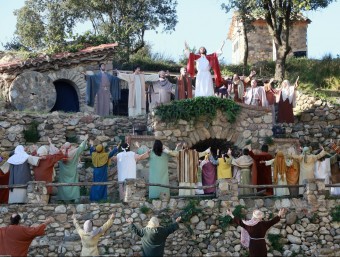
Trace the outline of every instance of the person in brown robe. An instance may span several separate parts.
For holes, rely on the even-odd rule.
[[[298,82],[296,81],[295,85],[291,86],[288,80],[284,80],[282,83],[279,95],[279,99],[277,99],[278,103],[278,111],[277,122],[280,123],[294,123],[294,119],[293,108],[295,107],[296,103],[296,99],[295,90],[298,86]]]
[[[267,250],[265,238],[266,233],[270,227],[279,222],[282,217],[286,214],[284,209],[280,209],[278,215],[272,219],[268,221],[263,221],[264,215],[262,211],[258,210],[254,210],[252,219],[248,221],[241,220],[240,218],[234,216],[230,210],[227,210],[226,214],[232,217],[234,222],[240,226],[245,230],[243,234],[241,230],[241,242],[244,246],[249,247],[249,257],[261,257],[267,256]]]
[[[177,86],[175,92],[175,98],[176,100],[187,99],[192,98],[192,78],[188,76],[186,67],[181,67],[180,71],[180,75],[177,80]]]
[[[41,146],[37,151],[37,156],[41,157],[40,161],[38,165],[33,167],[34,176],[34,180],[37,181],[44,181],[50,184],[53,180],[54,167],[56,163],[66,157],[61,151],[53,155],[49,154],[47,149],[45,146]],[[48,195],[52,194],[52,187],[47,187],[47,191]]]
[[[9,174],[10,176],[9,169],[9,165],[7,162],[8,157],[9,157],[7,153],[2,153],[0,157],[0,185],[8,185],[9,181]],[[0,204],[7,204],[8,202],[9,193],[9,189],[7,188],[3,189],[0,189]]]
[[[44,222],[44,223],[38,226],[30,227],[23,226],[19,225],[21,218],[19,214],[16,213],[11,216],[10,221],[10,225],[6,227],[0,227],[0,255],[21,256],[27,256],[29,247],[31,243],[35,237],[45,235],[45,230],[47,225],[54,221],[53,217],[48,217]]]
[[[272,183],[272,177],[271,166],[266,166],[265,163],[261,163],[264,161],[268,161],[273,159],[272,155],[268,153],[268,145],[264,144],[261,148],[261,152],[257,154],[256,154],[252,151],[249,152],[249,154],[253,159],[255,163],[257,172],[257,185],[271,185]],[[267,195],[273,195],[273,188],[265,188],[266,192],[264,193]],[[257,191],[261,191],[263,189],[261,189]]]

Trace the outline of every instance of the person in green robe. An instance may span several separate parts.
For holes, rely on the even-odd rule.
[[[130,230],[142,238],[142,252],[144,257],[162,257],[164,254],[165,243],[168,236],[179,228],[179,224],[181,217],[176,218],[176,222],[166,227],[160,226],[159,221],[157,217],[152,217],[149,221],[147,226],[141,229],[132,223],[133,222],[132,218],[128,218],[127,221],[130,225]]]
[[[169,177],[168,166],[169,156],[176,156],[176,153],[174,151],[170,151],[166,146],[165,148],[160,140],[155,140],[152,151],[150,151],[149,156],[149,183],[157,183],[162,184],[169,185]],[[170,189],[168,188],[156,186],[149,186],[149,199],[160,198],[160,194],[170,196]],[[140,154],[148,150],[139,147],[136,153]],[[138,142],[136,146],[139,146]]]
[[[78,148],[72,149],[70,143],[65,143],[61,148],[64,153],[67,157],[67,159],[64,159],[58,162],[59,166],[59,178],[58,183],[74,183],[79,182],[79,176],[78,172],[77,167],[79,161],[79,157],[84,150],[86,149],[87,145],[88,135],[86,135],[83,142],[79,146]],[[73,201],[78,202],[80,198],[80,190],[79,186],[62,186],[58,188],[58,200],[67,201]]]

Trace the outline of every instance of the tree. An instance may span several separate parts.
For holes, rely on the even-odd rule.
[[[231,0],[226,3],[221,4],[222,9],[223,9],[228,13],[233,10],[237,11],[234,14],[238,20],[242,22],[242,34],[244,38],[244,44],[245,46],[243,60],[243,74],[245,74],[247,68],[248,62],[248,55],[249,51],[248,44],[248,34],[252,29],[253,31],[254,27],[252,24],[254,20],[254,18],[251,14],[253,7],[252,2],[247,0]]]
[[[41,21],[43,21],[43,29],[41,30],[45,35],[42,44],[46,47],[53,45],[62,45],[74,34],[74,30],[77,23],[91,22],[92,30],[90,33],[94,36],[105,37],[108,42],[119,42],[119,48],[129,55],[135,53],[145,45],[144,37],[147,30],[155,30],[161,27],[163,32],[169,32],[173,31],[177,22],[176,8],[177,4],[177,0],[93,0],[89,1],[77,0],[27,0],[24,7],[18,10],[19,11],[28,9],[36,15],[41,28]],[[24,34],[27,38],[29,34],[24,28],[24,20],[18,16],[17,22],[23,29],[16,32],[21,39]],[[31,43],[27,39],[26,44]]]
[[[264,17],[265,21],[266,21],[269,32],[273,39],[276,50],[275,79],[282,81],[284,79],[286,58],[291,50],[289,43],[290,27],[294,21],[300,16],[302,12],[316,10],[321,8],[325,8],[335,0],[248,0],[248,6],[251,10],[251,16],[256,17]]]

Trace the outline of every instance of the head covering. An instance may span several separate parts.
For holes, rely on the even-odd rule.
[[[275,157],[274,166],[274,183],[277,184],[278,182],[278,173],[280,176],[281,181],[286,181],[286,175],[287,167],[285,161],[284,155],[282,151],[278,151]]]
[[[99,234],[102,230],[101,228],[96,228],[98,229],[93,230],[93,222],[90,220],[86,220],[84,224],[84,231],[86,234],[90,234],[93,237]]]
[[[22,145],[18,145],[15,149],[14,154],[9,158],[7,162],[14,165],[19,165],[24,163],[29,157],[29,156],[25,151],[24,147]]]
[[[61,147],[64,149],[65,149],[65,156],[66,154],[69,159],[73,159],[77,151],[77,148],[72,147],[71,143],[67,142]]]
[[[310,148],[308,147],[304,147],[302,152],[304,156],[304,162],[307,163],[307,155],[310,154]]]
[[[109,153],[106,153],[102,144],[100,144],[96,146],[96,151],[92,153],[92,162],[94,167],[101,167],[105,165],[109,165],[110,163],[109,157]]]
[[[48,155],[48,151],[46,147],[44,146],[42,146],[38,148],[37,153],[38,156],[43,156]]]
[[[157,217],[152,217],[149,221],[147,227],[152,228],[156,228],[160,226],[159,223],[159,221]]]
[[[264,213],[262,211],[258,210],[254,210],[253,213],[252,218],[260,220],[264,217]]]

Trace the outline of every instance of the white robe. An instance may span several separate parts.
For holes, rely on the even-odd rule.
[[[127,152],[121,152],[117,154],[117,164],[118,178],[118,182],[122,182],[126,179],[130,178],[135,179],[136,177],[136,154],[133,152],[129,151]]]

